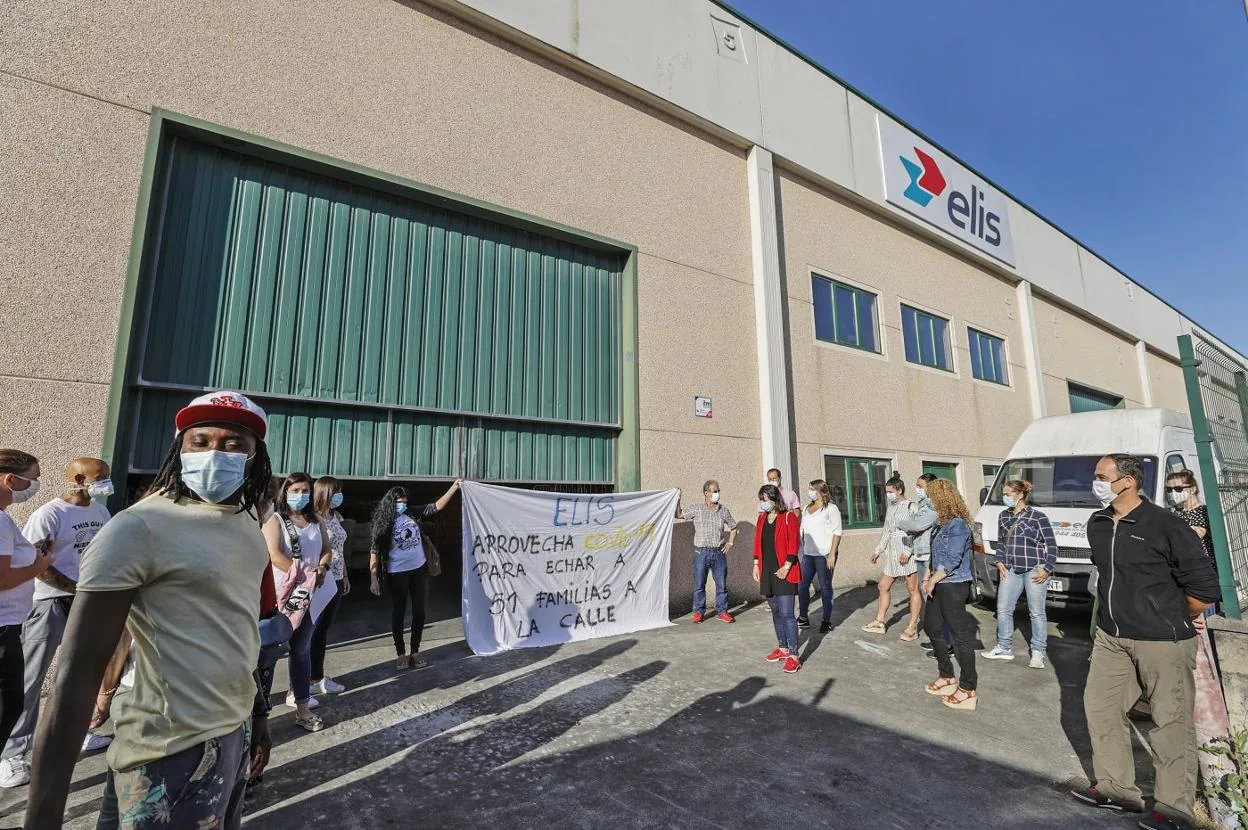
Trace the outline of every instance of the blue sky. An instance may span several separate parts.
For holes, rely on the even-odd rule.
[[[1238,350],[1248,355],[1248,51],[1248,24],[1242,0],[926,0],[728,0],[731,5],[921,131]]]

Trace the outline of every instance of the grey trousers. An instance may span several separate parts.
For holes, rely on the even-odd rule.
[[[8,740],[0,753],[0,759],[27,756],[32,745],[38,718],[41,693],[46,675],[65,632],[67,615],[62,602],[56,599],[35,600],[31,613],[22,627],[22,645],[25,663],[24,676],[24,708]]]
[[[1198,775],[1196,732],[1194,727],[1196,638],[1179,641],[1143,641],[1115,637],[1097,629],[1085,690],[1084,703],[1093,753],[1093,764],[1097,790],[1112,798],[1139,806],[1143,798],[1136,784],[1131,734],[1127,714],[1141,695],[1150,702],[1155,726],[1148,735],[1155,758],[1155,809],[1169,817],[1191,821]]]

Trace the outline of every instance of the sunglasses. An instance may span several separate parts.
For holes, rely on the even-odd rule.
[[[1183,486],[1166,486],[1165,489],[1166,492],[1181,492],[1190,488],[1187,484]]]

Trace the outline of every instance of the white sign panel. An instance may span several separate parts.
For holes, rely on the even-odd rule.
[[[694,413],[696,417],[709,419],[713,417],[712,399],[710,397],[698,396],[694,398]]]
[[[887,201],[999,260],[1014,266],[1014,254],[1006,199],[999,191],[916,135],[881,115],[877,115],[882,152]]]
[[[479,656],[519,647],[543,646],[668,626],[670,540],[678,494],[677,490],[615,494],[561,494],[506,488],[474,482],[463,482],[463,557],[462,622],[469,647]]]

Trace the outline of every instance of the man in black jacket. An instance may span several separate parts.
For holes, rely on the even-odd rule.
[[[1135,784],[1135,772],[1127,713],[1140,694],[1151,703],[1155,727],[1150,734],[1156,774],[1154,811],[1138,823],[1144,830],[1167,830],[1189,826],[1197,781],[1196,737],[1193,723],[1197,626],[1203,626],[1202,614],[1219,596],[1218,578],[1196,535],[1182,519],[1142,498],[1139,490],[1145,480],[1140,460],[1130,455],[1110,455],[1099,460],[1092,489],[1106,507],[1092,515],[1087,530],[1092,559],[1098,570],[1098,607],[1097,628],[1084,700],[1093,753],[1095,787],[1072,791],[1072,796],[1097,807],[1120,811],[1143,812],[1142,796]]]

